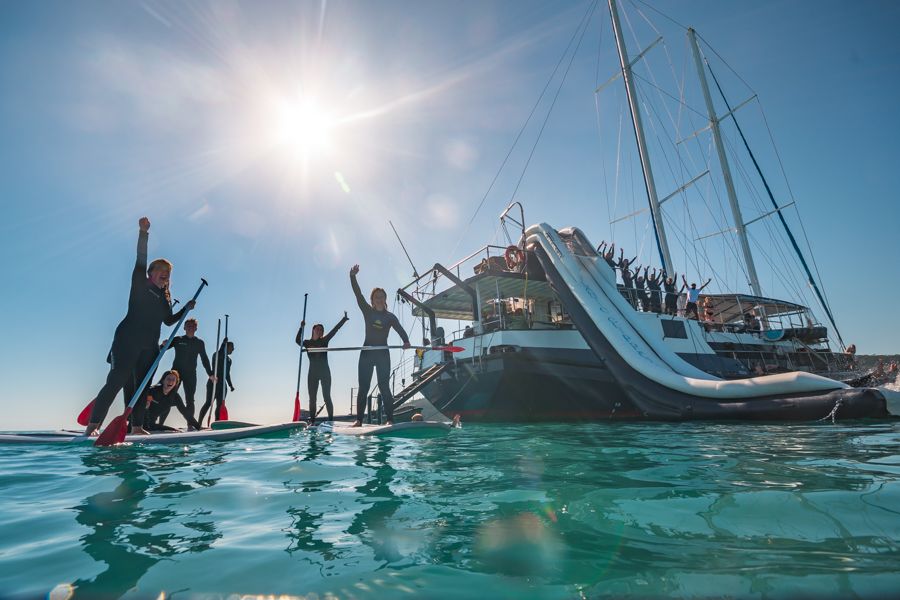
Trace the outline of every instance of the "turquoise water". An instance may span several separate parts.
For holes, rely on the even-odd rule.
[[[233,594],[280,594],[324,598],[573,598],[632,595],[642,597],[881,597],[894,595],[900,586],[900,423],[819,424],[809,425],[625,424],[469,426],[441,438],[419,440],[334,437],[304,432],[282,439],[203,444],[184,448],[0,447],[0,596],[40,596],[74,589],[75,598],[227,596]]]

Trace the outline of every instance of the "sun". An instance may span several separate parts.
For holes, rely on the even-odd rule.
[[[332,154],[335,148],[337,119],[314,98],[302,98],[298,99],[283,99],[277,102],[270,117],[270,142],[285,154],[290,159],[306,161]]]

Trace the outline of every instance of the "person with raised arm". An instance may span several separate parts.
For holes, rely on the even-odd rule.
[[[664,270],[660,273],[663,278],[663,288],[665,292],[664,303],[665,308],[664,309],[665,314],[673,316],[677,316],[677,304],[680,291],[676,291],[677,283],[677,273],[674,273],[672,277],[668,277]]]
[[[392,328],[398,333],[402,340],[404,349],[409,348],[410,344],[407,334],[396,316],[387,310],[387,296],[384,288],[374,288],[370,295],[370,305],[363,296],[356,277],[361,267],[357,264],[350,269],[351,286],[364,319],[366,333],[364,346],[386,346],[389,333]],[[353,426],[361,427],[373,371],[376,372],[377,381],[386,418],[386,424],[391,425],[393,421],[393,398],[389,384],[390,372],[390,353],[388,349],[361,350],[358,365],[357,418]]]
[[[309,424],[314,426],[317,412],[317,389],[321,383],[323,398],[329,421],[333,421],[333,405],[331,397],[331,374],[327,356],[328,352],[314,352],[308,354],[309,359],[308,382],[309,408]],[[323,324],[314,324],[311,339],[303,340],[301,336],[305,323],[301,321],[301,326],[295,339],[296,343],[304,348],[327,348],[329,342],[338,331],[349,319],[345,310],[341,320],[325,335]]]
[[[92,435],[100,426],[119,391],[124,389],[126,404],[133,396],[137,387],[152,366],[159,352],[158,342],[162,324],[173,325],[179,321],[183,313],[195,307],[194,300],[190,301],[177,313],[173,313],[169,286],[172,269],[172,263],[165,259],[156,259],[147,265],[147,249],[149,236],[150,220],[143,216],[139,221],[139,231],[135,264],[131,278],[127,313],[116,329],[108,359],[111,366],[105,383],[95,398],[85,435]]]
[[[692,313],[695,320],[699,320],[700,317],[698,309],[698,303],[700,292],[711,282],[711,278],[698,289],[696,283],[691,283],[687,291],[687,301],[684,314],[685,318],[688,318]],[[688,286],[687,281],[682,273],[683,289]]]
[[[658,314],[662,312],[661,303],[661,287],[663,280],[663,272],[661,271],[657,272],[656,268],[654,268],[652,274],[646,277],[646,283],[650,296],[650,311]]]

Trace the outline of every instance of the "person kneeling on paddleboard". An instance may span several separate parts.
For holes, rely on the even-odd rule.
[[[396,316],[387,310],[387,295],[383,288],[374,288],[370,295],[371,306],[363,297],[356,276],[360,269],[358,264],[352,267],[350,271],[351,285],[360,309],[364,317],[366,334],[364,346],[386,346],[391,327],[395,329],[402,339],[404,349],[411,347],[408,336]],[[390,373],[390,351],[387,349],[361,350],[358,365],[357,419],[353,426],[361,427],[366,405],[366,401],[371,383],[372,371],[376,371],[377,381],[386,418],[386,424],[391,425],[393,420],[393,399],[389,383]]]
[[[147,250],[150,222],[146,216],[139,219],[139,231],[136,262],[132,274],[127,314],[117,327],[108,357],[111,368],[105,383],[93,402],[93,408],[84,435],[92,435],[99,428],[117,394],[124,388],[126,405],[133,396],[139,384],[153,365],[159,351],[158,343],[162,323],[172,326],[179,321],[183,313],[195,307],[194,300],[190,301],[177,313],[173,314],[169,285],[173,265],[165,259],[156,259],[147,266]],[[140,421],[132,420],[140,426]]]
[[[201,429],[199,422],[194,419],[193,415],[179,394],[178,389],[181,382],[179,373],[175,370],[170,370],[164,373],[159,383],[149,389],[145,402],[137,402],[134,413],[135,422],[143,422],[143,430],[139,432],[137,426],[132,433],[145,433],[151,431],[178,431],[177,429],[164,425],[165,421],[173,405],[181,413],[187,423],[190,430],[197,430]]]
[[[331,374],[326,352],[309,353],[308,389],[309,401],[309,424],[314,426],[317,413],[316,407],[317,403],[317,391],[320,381],[322,386],[323,399],[328,416],[328,421],[333,421],[333,405],[331,397]],[[305,340],[301,339],[304,323],[302,323],[295,339],[296,343],[304,348],[327,348],[329,341],[348,320],[346,310],[343,317],[328,334],[324,334],[324,327],[321,323],[313,326],[311,339]]]

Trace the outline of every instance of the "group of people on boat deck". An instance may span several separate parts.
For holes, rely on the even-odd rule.
[[[116,329],[107,361],[110,365],[106,381],[92,402],[85,435],[96,435],[119,391],[124,392],[126,406],[136,394],[137,388],[151,370],[155,371],[166,345],[159,342],[162,323],[172,326],[196,306],[192,299],[179,312],[174,312],[169,287],[173,266],[167,259],[156,259],[148,264],[147,256],[150,222],[146,216],[139,220],[137,255],[131,278],[127,313]],[[226,336],[209,361],[203,340],[196,336],[198,324],[194,318],[184,321],[185,334],[172,339],[175,356],[171,369],[165,371],[157,384],[143,389],[129,417],[130,433],[141,434],[168,429],[164,422],[173,407],[181,413],[190,429],[199,429],[214,400],[216,421],[223,415],[226,382],[232,392],[231,368],[234,343]],[[350,270],[350,283],[365,324],[365,339],[358,363],[358,386],[355,426],[361,426],[374,370],[388,425],[393,421],[393,398],[389,384],[390,354],[386,347],[390,329],[395,330],[402,340],[404,349],[410,348],[409,339],[398,318],[387,310],[387,294],[383,288],[375,287],[366,301],[356,279],[361,267],[354,265]],[[326,352],[309,352],[308,386],[311,423],[316,420],[317,388],[321,386],[329,421],[334,417],[330,391],[331,375]],[[310,339],[303,340],[299,331],[295,342],[305,350],[326,349],[331,339],[349,319],[345,311],[344,316],[326,336],[322,324],[314,325]],[[207,375],[207,396],[198,418],[194,417],[197,362],[199,358]],[[185,399],[177,392],[183,383]]]
[[[682,273],[681,280],[681,289],[677,289],[678,274],[674,273],[670,276],[662,269],[658,270],[654,267],[651,273],[649,266],[632,266],[638,257],[630,259],[624,258],[624,251],[621,247],[616,259],[615,243],[609,244],[604,240],[597,248],[598,253],[614,272],[618,271],[621,277],[624,297],[635,310],[665,314],[674,316],[678,315],[697,320],[711,321],[715,318],[711,303],[705,303],[702,316],[698,307],[700,293],[711,282],[711,278],[699,287],[694,283],[689,284]],[[679,308],[679,298],[687,290],[683,308]]]

